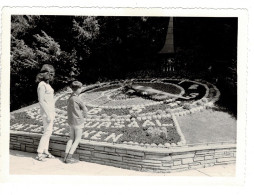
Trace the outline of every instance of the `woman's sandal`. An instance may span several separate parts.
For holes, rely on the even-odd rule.
[[[41,155],[37,155],[36,158],[36,160],[44,162],[45,161],[46,161],[44,157],[44,156]]]
[[[46,155],[45,158],[54,159],[56,158],[51,154],[49,153],[43,153]]]

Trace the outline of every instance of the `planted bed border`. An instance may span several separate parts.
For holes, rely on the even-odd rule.
[[[83,161],[127,169],[150,172],[173,172],[184,171],[194,169],[198,169],[218,165],[236,163],[236,143],[225,142],[223,143],[213,143],[194,145],[179,146],[167,148],[161,148],[148,146],[148,147],[136,145],[119,144],[82,140],[79,145],[73,157]],[[10,134],[10,149],[23,151],[27,152],[36,153],[37,148],[42,134],[11,131]],[[64,155],[66,144],[68,137],[64,136],[56,136],[52,135],[50,142],[49,149],[52,154],[59,157],[63,157]]]
[[[181,138],[181,144],[161,147],[156,145],[141,145],[134,143],[124,143],[120,144],[103,142],[98,142],[90,140],[84,140],[82,139],[74,155],[74,157],[80,160],[95,163],[111,166],[140,171],[157,172],[173,172],[184,171],[192,169],[196,169],[224,164],[236,163],[236,143],[225,142],[221,143],[203,143],[192,145],[185,145],[186,141],[182,133],[176,118],[178,116],[183,116],[207,108],[213,107],[213,103],[217,101],[220,95],[219,90],[213,85],[211,84],[216,91],[216,95],[202,106],[197,106],[188,110],[174,109],[167,115],[161,115],[158,117],[172,117],[176,126],[176,129]],[[41,134],[15,131],[10,130],[10,149],[36,153],[41,136]],[[67,136],[60,136],[52,135],[50,142],[49,149],[53,155],[60,157],[64,156],[65,149],[68,138]],[[68,89],[57,94],[55,98],[57,100],[65,94],[70,92]],[[31,109],[38,106],[38,104],[33,105],[13,112],[13,113]],[[97,87],[107,84],[105,83],[90,85],[89,88],[85,87],[84,91],[90,88],[99,88]],[[146,114],[141,114],[137,119],[143,120],[142,116],[147,118]],[[207,85],[203,84],[196,80],[195,82],[203,85],[208,89]],[[161,79],[155,79],[156,83]],[[111,86],[115,82],[109,82]],[[205,98],[208,94],[206,92]],[[166,78],[160,80],[166,80]],[[183,79],[179,79],[181,82]]]

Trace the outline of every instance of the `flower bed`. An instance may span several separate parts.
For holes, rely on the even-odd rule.
[[[219,91],[216,87],[209,83],[203,81],[201,82],[187,80],[167,79],[156,80],[154,79],[150,79],[150,84],[146,78],[143,83],[141,79],[137,80],[132,80],[134,86],[141,86],[140,95],[134,92],[131,96],[130,94],[124,96],[120,89],[116,89],[121,85],[116,85],[106,91],[104,87],[100,87],[96,89],[96,92],[90,93],[84,93],[82,97],[87,106],[101,109],[100,113],[110,115],[119,112],[111,110],[116,109],[139,110],[138,114],[153,114],[148,112],[151,110],[154,111],[158,108],[165,111],[169,113],[172,112],[182,115],[192,113],[199,110],[213,106],[213,103],[217,101],[220,95]],[[151,89],[156,90],[160,89],[160,92],[154,95],[159,97],[161,93],[171,93],[173,97],[159,101],[155,101],[147,95],[149,92],[143,89]],[[121,113],[127,114],[127,111],[121,111]],[[113,93],[114,98],[111,97]],[[118,97],[117,92],[120,98],[116,98]]]
[[[115,119],[107,120],[108,119],[103,120],[102,118],[87,118],[84,127],[83,139],[90,140],[97,140],[103,142],[125,143],[129,142],[130,144],[134,143],[144,145],[157,145],[162,147],[166,144],[167,145],[172,144],[174,145],[181,142],[181,138],[177,131],[176,131],[174,123],[172,119],[166,118],[159,120],[154,120],[150,119],[144,120],[140,119],[140,120],[133,118],[124,120],[116,117],[115,114]],[[33,108],[33,109],[18,113],[13,113],[11,121],[11,130],[22,131],[33,133],[39,133],[39,134],[43,132],[42,123],[39,114],[39,108]],[[69,134],[69,128],[66,121],[66,113],[62,110],[57,110],[58,114],[55,121],[53,134],[56,135],[65,136]],[[153,129],[154,133],[150,133]]]
[[[125,81],[120,82],[100,83],[84,87],[81,97],[84,101],[89,111],[84,126],[83,140],[92,140],[101,142],[122,143],[134,145],[158,147],[167,147],[180,146],[185,144],[185,140],[174,116],[179,116],[189,114],[206,108],[210,108],[214,102],[218,100],[220,94],[217,88],[211,84],[205,82],[185,80],[169,79],[150,79],[140,80],[132,80],[133,86],[139,86],[143,89],[148,89],[156,95],[166,93],[172,94],[171,98],[160,101],[155,101],[144,95],[125,89],[123,84]],[[39,108],[34,108],[20,113],[13,113],[11,121],[11,130],[20,131],[25,131],[33,133],[42,133],[42,123],[39,113]],[[53,134],[61,136],[65,136],[69,134],[69,128],[66,121],[67,117],[66,109],[67,107],[67,100],[70,95],[71,91],[65,91],[58,95],[58,99],[56,102],[56,110],[57,114],[54,126],[54,130]]]
[[[81,96],[87,106],[89,112],[84,124],[82,139],[73,157],[84,161],[142,171],[168,172],[181,171],[222,164],[235,163],[236,153],[236,147],[235,143],[217,143],[191,144],[188,139],[187,143],[178,123],[178,119],[183,131],[187,135],[181,120],[187,117],[176,117],[211,108],[215,102],[219,99],[220,93],[217,88],[213,85],[204,81],[195,81],[176,79],[140,79],[138,80],[131,80],[134,84],[150,88],[161,91],[157,93],[170,93],[177,96],[162,101],[158,100],[155,101],[145,95],[137,93],[134,91],[124,89],[124,81],[118,82],[98,83],[84,87]],[[16,150],[20,150],[28,152],[36,152],[43,129],[42,121],[39,114],[39,107],[35,105],[32,107],[24,108],[23,111],[11,113],[11,125],[10,148]],[[69,133],[69,128],[67,124],[67,99],[69,98],[71,91],[67,89],[56,95],[56,116],[53,133],[51,137],[49,148],[51,153],[56,156],[64,156],[65,148]],[[197,130],[189,132],[197,136],[198,142],[201,138],[200,129],[196,129],[197,125],[190,129]],[[189,120],[195,120],[196,115],[192,115]],[[188,121],[186,126],[190,127]]]

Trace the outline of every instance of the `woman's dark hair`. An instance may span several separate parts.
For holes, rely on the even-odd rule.
[[[51,80],[50,79],[50,75],[49,72],[43,72],[45,73],[41,73],[37,74],[36,78],[36,82],[47,81]]]
[[[47,81],[49,81],[51,76],[54,76],[55,72],[55,70],[53,66],[48,64],[44,64],[41,69],[39,74],[36,77],[36,82]]]
[[[40,72],[55,72],[55,70],[53,66],[49,64],[44,64],[42,67]]]

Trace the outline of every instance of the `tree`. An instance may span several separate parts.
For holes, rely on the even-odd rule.
[[[34,35],[35,40],[34,45],[35,51],[37,58],[37,59],[40,63],[41,64],[52,64],[55,68],[57,72],[56,77],[55,79],[58,86],[58,87],[62,87],[67,84],[79,75],[79,69],[77,65],[77,60],[76,51],[74,50],[73,49],[71,53],[64,51],[62,51],[59,44],[53,38],[48,35],[43,31],[41,32],[43,34],[41,35],[38,34]]]
[[[19,40],[12,36],[11,39],[11,81],[10,85],[11,99],[10,101],[11,105],[11,109],[15,109],[26,102],[32,101],[35,98],[32,96],[27,96],[24,94],[31,94],[33,90],[35,85],[34,86],[35,77],[31,76],[33,75],[38,71],[37,66],[36,55],[33,50],[33,49],[26,45],[24,41],[23,40]]]
[[[35,78],[39,71],[42,65],[46,63],[51,64],[55,67],[57,73],[54,85],[56,90],[61,88],[79,75],[79,68],[77,65],[76,49],[72,49],[70,52],[62,51],[59,43],[55,41],[53,37],[49,36],[45,31],[41,30],[40,33],[34,34],[33,33],[38,31],[38,25],[44,17],[17,16],[13,16],[12,19],[11,53],[11,110],[19,108],[22,105],[26,105],[33,102],[37,99]]]
[[[151,67],[151,62],[156,57],[157,53],[163,45],[167,30],[168,18],[138,17],[117,17],[73,16],[44,16],[14,15],[11,19],[11,80],[12,93],[11,96],[11,109],[20,107],[22,103],[26,104],[36,101],[36,90],[35,77],[43,64],[46,63],[52,64],[56,70],[56,76],[53,86],[56,91],[63,87],[73,80],[77,79],[85,83],[97,81],[99,79],[108,79],[123,78],[128,72],[132,72],[138,69]]]

